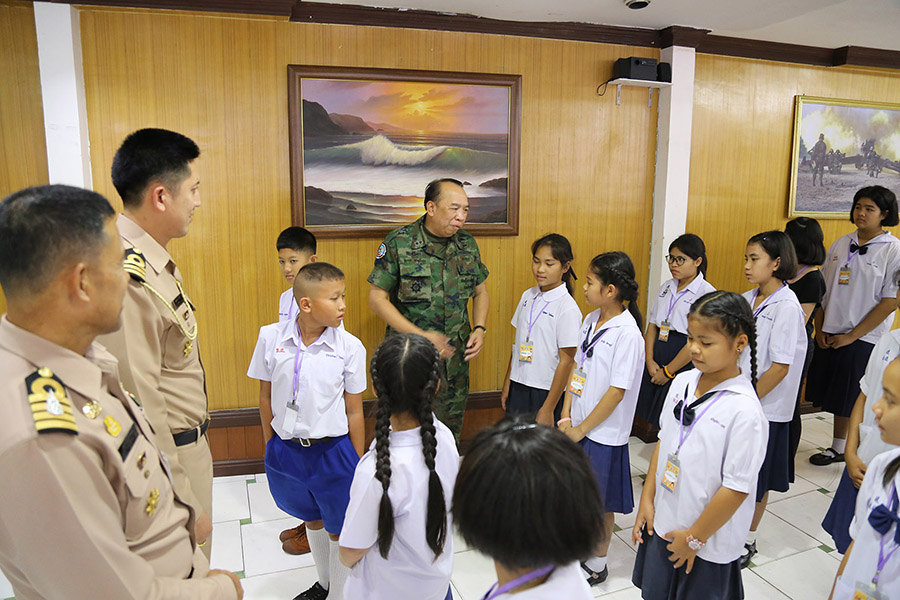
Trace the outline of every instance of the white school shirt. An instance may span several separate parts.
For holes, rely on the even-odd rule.
[[[864,256],[853,252],[849,263],[851,270],[850,284],[842,285],[838,283],[840,271],[848,261],[848,252],[851,243],[858,243],[858,232],[854,231],[836,240],[829,250],[823,269],[826,286],[826,291],[822,304],[825,310],[823,331],[832,334],[848,333],[864,319],[882,299],[896,297],[898,288],[894,281],[894,274],[900,267],[900,241],[890,233],[884,233],[870,240],[866,245],[868,249]],[[875,345],[883,334],[890,330],[894,317],[892,312],[884,321],[860,339]]]
[[[794,292],[786,285],[774,293],[756,317],[756,342],[757,376],[761,377],[774,363],[787,364],[789,368],[787,375],[765,396],[759,400],[768,421],[778,423],[791,422],[793,415],[808,346],[808,340],[805,328],[805,317],[801,306]],[[749,348],[742,353],[739,364],[743,374],[747,377],[751,376]],[[742,294],[752,308],[754,289]]]
[[[538,389],[549,390],[559,363],[559,349],[579,346],[579,333],[583,315],[564,284],[543,294],[538,286],[532,287],[523,293],[510,323],[517,329],[511,360],[510,380]],[[519,362],[519,350],[521,345],[527,343],[529,319],[533,321],[530,342],[533,346],[533,357],[531,362]]]
[[[887,466],[892,460],[900,455],[900,447],[891,451],[878,455],[869,466],[858,493],[854,517],[850,526],[850,534],[854,542],[842,574],[836,583],[834,596],[835,600],[841,599],[852,600],[857,582],[870,583],[876,571],[880,547],[881,535],[872,528],[868,521],[869,514],[878,504],[890,505],[892,489],[892,485],[883,486],[883,476]],[[898,550],[886,564],[879,577],[878,591],[888,600],[900,600],[900,550]],[[894,525],[888,532],[885,541],[885,556],[896,547],[893,538],[895,532]],[[893,481],[900,491],[900,472]]]
[[[586,437],[597,443],[613,446],[626,445],[631,430],[644,366],[645,354],[644,338],[631,313],[627,310],[608,321],[595,333],[593,329],[600,317],[600,308],[588,314],[580,331],[576,361],[587,376],[581,397],[573,396],[570,414],[573,426],[577,426],[586,419],[610,387],[625,388],[624,397],[607,419],[588,433]],[[580,346],[587,336],[591,341],[596,334],[603,330],[607,331],[593,347],[593,355],[589,358],[584,356]]]
[[[753,518],[758,474],[766,453],[769,426],[750,381],[741,374],[712,388],[712,392],[725,391],[715,404],[709,405],[714,397],[695,408],[695,426],[679,451],[680,470],[674,493],[670,492],[661,485],[668,458],[678,447],[681,425],[674,415],[674,407],[683,399],[687,388],[688,404],[696,400],[695,391],[702,373],[694,369],[676,376],[669,389],[660,417],[659,448],[655,480],[644,485],[656,485],[654,504],[655,512],[653,530],[662,537],[670,531],[689,529],[707,507],[715,494],[722,486],[748,495],[733,515],[707,542],[698,554],[700,558],[718,564],[728,564],[740,557]],[[700,413],[708,406],[707,412],[700,419]]]
[[[271,382],[271,403],[274,417],[270,425],[280,438],[287,440],[297,437],[313,439],[341,436],[349,432],[343,393],[362,393],[366,388],[366,351],[359,339],[343,330],[329,327],[325,329],[321,337],[309,346],[302,344],[295,320],[262,326],[247,374],[251,378]],[[284,431],[282,427],[287,406],[291,401],[295,361],[298,350],[304,353],[299,371],[297,390],[298,417],[293,431]]]
[[[862,421],[859,427],[859,445],[857,451],[857,455],[867,466],[875,456],[881,453],[898,447],[883,441],[876,423],[876,418],[872,408],[877,401],[883,396],[883,375],[889,363],[900,355],[900,330],[893,330],[884,334],[871,353],[864,376],[860,379],[860,388],[866,399]]]
[[[671,304],[672,311],[668,321],[672,330],[686,335],[688,323],[687,318],[691,305],[700,297],[717,289],[706,281],[702,273],[698,272],[696,278],[692,281],[681,291],[677,291],[678,279],[670,279],[663,284],[654,300],[648,316],[649,322],[659,326],[666,318]]]
[[[293,295],[293,288],[289,288],[282,293],[279,299],[279,310],[278,319],[279,323],[284,321],[295,320],[299,312],[299,308]],[[344,320],[342,319],[337,329],[345,330]]]
[[[443,600],[449,587],[453,558],[453,533],[451,517],[447,514],[447,533],[442,553],[435,561],[433,552],[427,543],[425,531],[427,512],[429,473],[424,461],[421,427],[390,433],[391,480],[388,493],[393,509],[395,531],[388,558],[383,559],[377,547],[379,509],[382,496],[382,485],[375,477],[377,455],[374,441],[357,466],[350,491],[350,498],[339,542],[342,547],[358,549],[370,548],[368,552],[352,569],[344,587],[344,599]],[[435,418],[437,449],[435,459],[435,470],[441,480],[446,506],[449,511],[459,464],[459,458],[454,437],[448,428]]]
[[[554,570],[543,584],[514,594],[506,593],[497,596],[498,599],[513,600],[589,600],[593,598],[591,589],[586,580],[587,576],[578,563],[574,562],[567,565],[558,567]]]

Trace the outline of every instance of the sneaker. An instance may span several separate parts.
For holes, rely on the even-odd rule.
[[[752,559],[758,552],[756,548],[756,543],[755,541],[751,544],[745,544],[744,551],[739,559],[739,564],[741,569],[747,568],[749,565]]]
[[[844,454],[838,452],[832,448],[829,448],[824,451],[810,456],[809,459],[810,463],[816,466],[825,466],[837,462],[844,462]]]
[[[325,600],[328,595],[328,590],[324,589],[317,581],[313,586],[304,592],[296,596],[293,600]]]
[[[587,579],[588,584],[592,586],[602,583],[607,580],[608,574],[608,566],[604,567],[603,571],[599,573],[595,572],[588,567],[586,563],[580,563],[582,568],[589,576]]]

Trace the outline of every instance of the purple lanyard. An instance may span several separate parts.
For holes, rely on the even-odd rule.
[[[302,339],[302,335],[299,329],[299,325],[295,324],[297,330],[299,342],[297,349],[297,353],[295,357],[294,368],[294,373],[292,387],[291,404],[296,405],[296,396],[299,380],[299,375],[302,368],[303,358],[307,351],[301,351]],[[325,332],[320,335],[312,345],[319,341]]]
[[[764,300],[760,306],[752,312],[755,319],[761,312],[765,306],[781,292],[789,286],[783,283],[781,287]],[[754,292],[751,302],[751,307],[754,305],[759,294],[760,288],[757,288]]]
[[[496,582],[483,598],[483,600],[491,600],[508,592],[513,589],[550,573],[555,569],[555,565],[547,565],[547,566],[537,569],[517,578],[498,588]]]
[[[794,281],[799,280],[799,279],[804,272],[809,268],[809,265],[805,265],[797,274]]]
[[[680,422],[680,426],[679,443],[675,453],[677,455],[687,438],[689,437],[697,423],[701,420],[704,415],[721,397],[725,393],[725,389],[719,392],[708,402],[699,415],[696,416],[686,432],[684,429],[684,413],[687,403],[688,394],[686,388],[685,393],[685,397],[682,403]]]
[[[684,295],[690,291],[687,287],[681,293],[676,296],[673,292],[673,296],[670,298],[669,307],[666,316],[665,321],[668,323],[673,310],[677,303]]]
[[[537,302],[539,294],[532,299],[532,304],[530,309],[528,325],[528,329],[526,338],[526,342],[530,342],[530,337],[533,327],[542,314],[549,304],[551,302],[546,300],[544,305],[539,312],[536,318],[533,315],[533,309]]]
[[[873,578],[872,582],[877,585],[881,572],[895,552],[900,548],[900,545],[896,545],[887,556],[884,555],[885,545],[885,538],[889,537],[890,529],[881,536],[880,542],[879,555],[876,572]],[[896,483],[893,483],[890,505],[890,510],[896,511],[900,502],[897,495],[897,490]],[[900,527],[900,525],[895,525],[895,527]]]

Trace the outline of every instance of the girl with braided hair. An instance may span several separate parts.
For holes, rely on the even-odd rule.
[[[700,297],[691,307],[688,320],[688,340],[695,369],[675,376],[661,414],[659,439],[650,462],[632,535],[634,544],[639,544],[632,579],[645,600],[743,598],[740,558],[753,515],[757,479],[767,445],[768,423],[753,386],[757,385],[756,327],[751,307],[743,297],[733,292],[715,291]],[[750,355],[750,378],[742,374],[738,364],[744,352]]]
[[[565,398],[559,428],[582,447],[589,459],[603,497],[605,528],[612,531],[615,513],[629,514],[634,506],[627,441],[631,430],[644,363],[644,343],[642,335],[642,317],[637,306],[638,286],[632,261],[624,252],[608,252],[597,256],[591,261],[584,287],[587,303],[598,308],[585,317],[579,336],[581,341]],[[581,564],[592,586],[605,581],[608,575],[607,556],[610,540],[609,536],[597,549],[598,554]]]
[[[448,507],[459,466],[459,456],[452,432],[432,414],[432,402],[439,386],[440,358],[437,350],[429,340],[417,334],[392,334],[380,345],[371,360],[371,375],[377,402],[375,441],[357,466],[350,492],[350,499],[340,540],[340,560],[352,570],[343,592],[346,599],[373,598],[440,600],[450,596],[449,585],[452,567],[453,543]]]

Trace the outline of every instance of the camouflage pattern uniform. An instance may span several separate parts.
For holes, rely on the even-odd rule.
[[[445,240],[428,234],[425,229],[424,216],[412,223],[392,231],[380,246],[368,281],[389,293],[391,302],[403,316],[416,326],[426,331],[438,331],[450,338],[450,342],[456,349],[453,356],[444,360],[444,371],[441,375],[441,386],[435,402],[435,413],[459,438],[469,387],[468,363],[464,361],[465,348],[471,332],[468,310],[468,299],[474,295],[475,287],[485,281],[489,271],[481,261],[479,249],[473,235],[461,230]],[[392,331],[388,326],[386,336]]]

